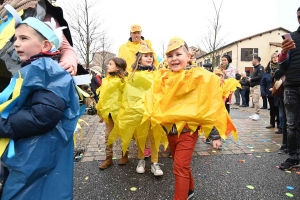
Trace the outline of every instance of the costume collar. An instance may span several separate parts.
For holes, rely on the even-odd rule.
[[[44,57],[48,57],[53,59],[54,60],[58,60],[59,54],[60,56],[60,51],[56,50],[58,51],[50,52],[40,52],[40,53],[33,56],[28,59],[29,60],[24,61],[21,65],[21,67],[23,67],[27,65],[40,58]]]

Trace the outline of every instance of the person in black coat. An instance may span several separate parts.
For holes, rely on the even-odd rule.
[[[250,84],[248,80],[248,77],[247,77],[245,72],[242,72],[241,75],[240,83],[242,87],[241,89],[242,105],[239,106],[242,107],[249,107],[249,98],[250,88]]]
[[[272,81],[270,63],[269,63],[265,70],[263,77],[262,77],[260,85],[261,95],[266,97],[268,100],[270,108],[270,125],[266,127],[267,129],[274,128],[275,128],[275,121],[277,121],[277,127],[279,127],[279,117],[278,102],[275,106],[275,101],[274,103],[275,98],[272,95],[272,94],[271,90],[273,86]]]

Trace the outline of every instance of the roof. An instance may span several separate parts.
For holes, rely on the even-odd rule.
[[[250,39],[254,37],[260,36],[266,33],[270,33],[277,30],[282,30],[288,33],[290,33],[292,32],[284,28],[280,27],[276,28],[273,29],[269,30],[268,30],[264,32],[259,33],[245,38],[232,42],[216,50],[222,49],[237,43],[241,42],[245,40]],[[199,57],[196,58],[199,58],[203,57],[205,56],[211,53],[211,52],[208,53]],[[275,46],[274,44],[276,43],[274,42],[270,42],[270,45],[274,45]]]

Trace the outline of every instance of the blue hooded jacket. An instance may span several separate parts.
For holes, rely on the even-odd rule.
[[[73,135],[79,115],[79,102],[72,78],[58,63],[50,58],[43,57],[34,61],[30,64],[20,69],[21,75],[24,80],[21,89],[20,95],[17,104],[11,111],[7,118],[8,119],[0,118],[0,137],[13,138],[15,143],[15,156],[11,158],[8,157],[8,150],[5,151],[1,159],[3,165],[7,167],[10,172],[3,189],[2,200],[19,199],[41,200],[56,199],[58,200],[73,199]],[[14,76],[18,76],[17,72]]]

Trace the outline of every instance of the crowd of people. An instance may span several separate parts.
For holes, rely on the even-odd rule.
[[[98,167],[103,171],[113,164],[113,144],[117,138],[121,138],[122,157],[117,164],[124,165],[128,163],[128,145],[134,137],[138,150],[138,159],[136,173],[144,174],[146,166],[145,157],[151,156],[151,171],[154,176],[163,176],[163,171],[159,162],[158,153],[160,145],[169,146],[173,162],[173,172],[175,177],[174,200],[191,199],[194,195],[194,181],[190,165],[194,148],[200,132],[207,138],[206,143],[211,143],[216,150],[222,146],[221,139],[225,139],[231,134],[237,139],[237,131],[229,115],[233,96],[235,94],[236,104],[243,108],[253,104],[254,114],[248,117],[254,121],[260,120],[260,109],[266,109],[269,102],[270,124],[265,128],[269,129],[278,128],[276,134],[282,134],[283,138],[279,153],[289,153],[289,158],[280,165],[281,170],[299,166],[300,116],[300,60],[300,28],[282,42],[282,51],[273,53],[266,67],[261,66],[261,58],[256,55],[252,59],[253,72],[247,71],[239,73],[232,64],[232,58],[228,55],[223,55],[220,65],[215,67],[208,62],[201,68],[193,65],[193,56],[184,40],[178,37],[172,37],[167,46],[165,64],[159,63],[151,43],[142,36],[142,26],[135,24],[130,27],[130,36],[127,42],[119,47],[119,55],[110,59],[107,66],[107,75],[103,80],[95,70],[91,75],[91,91],[95,97],[100,122],[105,122],[106,158]],[[0,7],[8,12],[0,12],[1,18],[6,19],[1,26],[8,28],[14,16],[16,24],[12,34],[5,35],[8,40],[1,45],[1,59],[3,65],[11,64],[12,78],[0,95],[0,143],[4,148],[0,148],[2,176],[4,176],[2,199],[73,199],[73,135],[78,119],[82,113],[79,104],[79,100],[72,77],[77,74],[77,56],[72,47],[72,38],[67,28],[63,31],[57,28],[67,24],[63,18],[61,9],[53,6],[47,1],[37,1],[33,4],[20,5],[13,1],[3,0]],[[284,91],[281,95],[274,86],[275,82],[280,80],[283,82]],[[16,12],[24,10],[23,20]],[[300,7],[297,11],[298,21],[300,25]],[[32,9],[40,9],[44,12],[32,12]],[[259,103],[261,96],[264,102],[261,108]],[[18,59],[12,57],[17,55]]]

